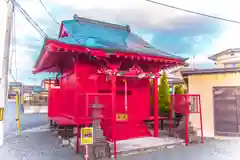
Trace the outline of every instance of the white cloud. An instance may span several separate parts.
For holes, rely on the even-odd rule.
[[[228,25],[224,31],[217,37],[213,39],[211,46],[206,52],[200,53],[195,57],[195,63],[201,64],[208,63],[206,62],[212,63],[212,61],[207,58],[211,55],[212,55],[216,54],[224,50],[231,48],[240,48],[239,38],[240,36],[240,25],[236,25],[230,24],[232,25]]]
[[[141,27],[142,24],[144,27],[148,26],[149,28],[166,29],[170,30],[179,27],[184,20],[190,16],[194,16],[196,20],[198,18],[202,19],[205,17],[197,16],[184,12],[175,10],[158,5],[149,3],[144,0],[90,0],[86,1],[72,0],[67,1],[63,0],[51,0],[61,5],[68,6],[68,8],[73,10],[78,11],[79,15],[82,16],[104,20],[113,21],[119,21]],[[223,0],[219,1],[215,0],[210,1],[208,0],[180,0],[155,0],[156,2],[160,2],[182,8],[198,12],[212,15],[230,19],[235,20],[240,20],[240,18],[238,15],[240,0]],[[224,49],[231,47],[238,47],[238,42],[239,44],[237,33],[239,33],[238,25],[234,26],[233,24],[229,23],[228,27],[225,30],[221,35],[215,38],[212,42],[212,46],[201,53],[198,53],[195,57],[195,63],[199,64],[212,63],[207,57],[218,52]],[[141,34],[142,37],[151,42],[154,35],[148,34]],[[197,43],[193,47],[198,45],[198,42],[203,41],[202,36],[196,35],[193,43]],[[188,37],[184,37],[186,41],[190,38]],[[209,20],[207,17],[204,21]]]
[[[141,37],[148,42],[151,43],[153,39],[154,35],[149,33],[150,34],[141,34]]]
[[[32,72],[32,68],[34,64],[35,63],[33,59],[29,53],[29,49],[25,47],[18,47],[16,54],[14,53],[12,57],[12,61],[10,61],[10,64],[9,69],[11,69],[13,76],[16,78],[19,78],[16,80],[25,81],[30,75],[31,77]],[[16,57],[16,62],[15,59],[15,55]],[[16,76],[16,71],[17,73],[17,77]]]
[[[240,46],[240,24],[238,25],[229,25],[226,29],[220,36],[213,40],[212,45],[212,49],[211,49],[213,53],[211,54],[214,54],[222,51],[223,50],[230,48],[239,48]]]
[[[32,57],[29,53],[31,49],[30,49],[27,47],[17,47],[16,60],[16,67],[20,70],[24,70],[31,71],[34,64],[34,61]],[[14,64],[14,61],[13,62]]]
[[[90,0],[86,1],[80,0],[52,0],[50,1],[55,2],[59,5],[64,6],[70,10],[76,11],[81,16],[111,21],[120,21],[134,25],[145,24],[145,26],[161,28],[160,27],[169,29],[172,27],[177,27],[175,21],[187,16],[192,16],[194,15],[184,12],[164,7],[160,5],[150,3],[143,0]],[[183,8],[195,11],[218,16],[223,16],[226,18],[236,19],[240,19],[238,15],[238,9],[237,4],[240,4],[239,0],[223,0],[219,1],[213,0],[212,1],[206,0],[180,0],[154,0],[156,1]],[[195,16],[195,19],[203,17]]]
[[[52,13],[57,19],[62,20],[72,16],[75,12],[80,16],[119,23],[128,24],[138,27],[146,27],[156,29],[166,29],[170,30],[179,27],[179,25],[184,25],[184,21],[191,15],[195,20],[200,18],[202,21],[202,17],[195,16],[181,11],[174,10],[154,4],[149,3],[144,0],[42,0],[49,11],[55,10]],[[240,0],[221,0],[220,1],[214,0],[207,0],[154,0],[157,1],[195,11],[213,15],[220,16],[231,19],[240,20],[239,13]],[[228,28],[218,37],[213,40],[212,45],[207,51],[196,56],[196,63],[203,63],[209,60],[206,58],[210,55],[230,47],[239,47],[238,43],[239,43],[240,30],[238,25],[233,26],[229,24]],[[39,24],[42,28],[52,27],[54,22],[41,5],[38,0],[19,0],[20,4],[37,23],[44,19],[46,23]],[[16,36],[23,39],[28,36],[36,37],[34,38],[41,40],[42,39],[32,26],[18,13],[16,17],[17,32]],[[30,69],[34,62],[29,52],[29,48],[22,46],[17,46],[17,66],[21,72],[26,71],[30,73]],[[6,21],[6,5],[4,1],[0,1],[0,7],[1,13],[0,17],[2,22]],[[5,27],[4,23],[0,27],[0,52],[3,53],[3,47]],[[154,36],[153,34],[144,34],[142,35],[147,41],[151,42]],[[58,6],[64,6],[67,10],[61,10],[58,14],[57,11]],[[196,35],[194,39],[197,42],[203,40],[201,36]],[[189,37],[185,37],[186,41]]]

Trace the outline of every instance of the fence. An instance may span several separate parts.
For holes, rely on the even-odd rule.
[[[202,119],[201,102],[200,95],[198,94],[174,94],[176,95],[171,95],[171,107],[170,111],[172,112],[170,115],[170,130],[172,127],[172,121],[174,113],[180,114],[185,116],[185,144],[188,145],[189,141],[189,115],[192,114],[199,114],[200,125],[201,135],[201,142],[204,143],[203,132]]]

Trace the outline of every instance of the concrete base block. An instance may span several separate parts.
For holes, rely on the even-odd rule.
[[[70,141],[68,140],[62,140],[62,144],[60,145],[65,146],[69,146],[70,145]]]
[[[58,135],[58,131],[52,131],[52,134],[57,135]]]

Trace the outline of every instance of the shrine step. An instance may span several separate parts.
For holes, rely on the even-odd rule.
[[[177,147],[184,146],[184,140],[179,139],[171,137],[164,137],[160,138],[152,137],[144,137],[142,138],[131,139],[125,140],[117,141],[117,157],[121,157],[144,153],[148,152],[152,152],[165,149],[169,149]],[[103,157],[107,159],[109,156],[113,157],[113,143],[111,142],[103,141],[99,141],[97,142],[96,142],[92,145],[88,145],[88,154],[96,159]],[[70,143],[73,148],[76,149],[76,139],[71,139]],[[83,150],[84,152],[84,146],[80,145],[79,148],[80,153],[78,154],[84,155]]]
[[[167,148],[176,148],[174,147],[184,146],[184,140],[179,139],[170,137],[157,138],[155,137],[144,137],[142,138],[138,138],[125,140],[117,141],[117,157],[120,156],[126,156],[143,153],[148,152],[153,152],[159,150],[161,150]],[[113,155],[113,143],[110,143],[110,147],[111,155]]]

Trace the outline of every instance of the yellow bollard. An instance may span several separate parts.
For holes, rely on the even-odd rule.
[[[16,97],[15,95],[16,99],[16,121],[17,125],[18,133],[20,133],[20,122],[19,109],[19,95],[17,91],[16,93]]]

